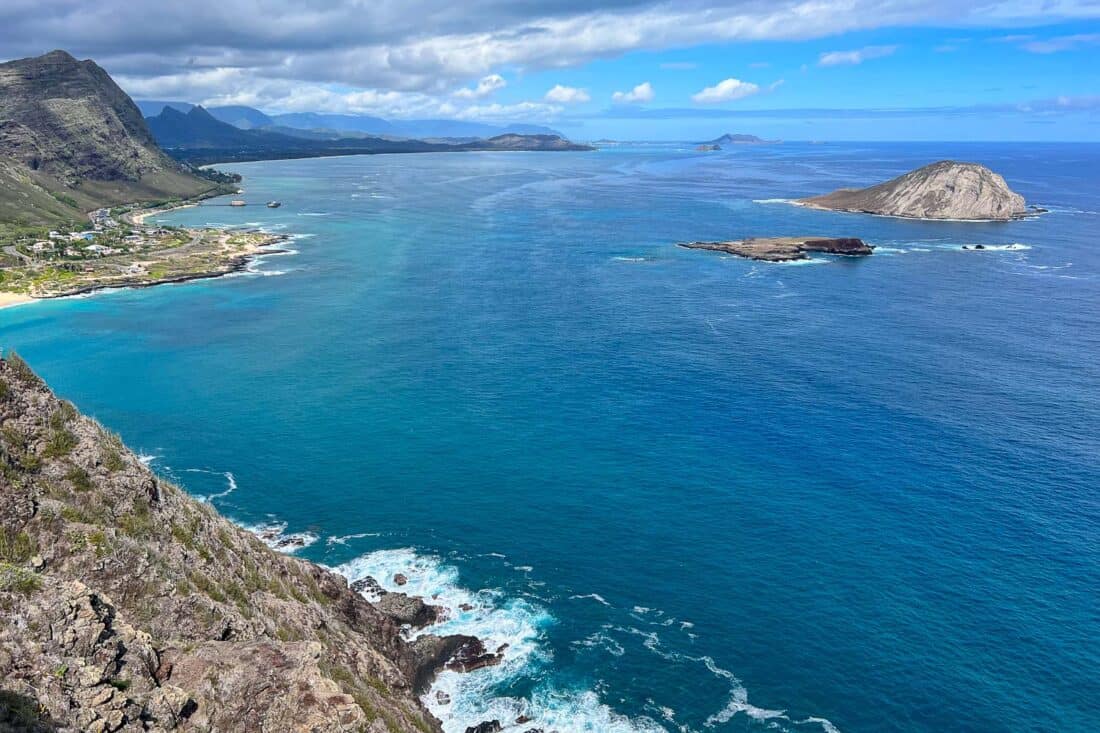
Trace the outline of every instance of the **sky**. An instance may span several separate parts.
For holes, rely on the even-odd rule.
[[[674,3],[637,0],[214,0],[6,0],[0,6],[0,57],[11,60],[60,48],[100,63],[133,98],[187,101],[206,105],[245,104],[271,113],[308,111],[374,115],[394,119],[440,118],[546,124],[576,139],[695,140],[735,131],[791,140],[941,140],[1100,141],[1100,0],[682,0]]]

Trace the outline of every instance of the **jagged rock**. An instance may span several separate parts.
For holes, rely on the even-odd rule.
[[[384,595],[388,592],[380,586],[376,579],[370,576],[367,576],[359,580],[354,581],[350,586],[351,590],[360,594],[365,594],[369,596],[380,596]]]
[[[438,704],[443,705],[447,705],[451,703],[451,698],[448,694],[441,690],[436,690],[436,700]]]
[[[404,574],[399,573],[395,574],[393,579],[395,584],[399,586],[403,586],[407,584],[408,580]]]
[[[979,164],[950,161],[941,161],[923,167],[886,182],[862,189],[842,189],[826,195],[803,199],[800,203],[817,208],[923,219],[1003,220],[1020,218],[1028,214],[1024,198],[1010,189],[1002,176]]]
[[[449,670],[461,672],[468,672],[498,664],[503,660],[503,652],[507,648],[507,644],[500,646],[496,652],[488,652],[482,641],[474,637],[470,637],[457,648],[445,666]]]
[[[492,720],[479,723],[478,725],[467,727],[465,733],[498,733],[503,730],[499,720]]]
[[[386,593],[373,605],[399,625],[408,625],[414,628],[420,628],[436,622],[441,614],[442,607],[426,604],[422,598],[401,593]]]
[[[383,714],[398,730],[441,731],[416,697],[468,636],[429,648],[406,643],[393,621],[348,587],[345,579],[312,563],[272,551],[258,539],[153,474],[109,432],[55,398],[20,359],[0,359],[0,529],[9,548],[0,566],[0,708],[19,715],[15,730],[63,732],[173,730],[374,731]],[[46,449],[61,431],[72,446],[63,456]]]

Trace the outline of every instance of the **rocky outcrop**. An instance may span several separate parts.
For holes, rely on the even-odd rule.
[[[417,700],[437,669],[448,664],[466,665],[486,653],[473,638],[422,636],[412,643],[404,641],[391,615],[423,617],[422,603],[397,599],[386,613],[349,589],[345,579],[314,564],[274,552],[253,536],[150,472],[113,434],[54,396],[22,360],[9,355],[0,364],[0,730],[101,731],[440,731],[438,723]]]
[[[842,189],[826,195],[804,199],[800,203],[817,208],[922,219],[985,220],[1009,220],[1023,217],[1028,213],[1024,198],[1010,189],[1002,176],[979,164],[950,161],[939,161],[886,182],[863,189]]]
[[[426,604],[422,598],[401,593],[386,593],[373,605],[399,625],[406,625],[415,629],[433,624],[440,620],[444,612],[443,607]]]
[[[0,193],[0,219],[52,220],[63,214],[72,218],[96,206],[140,200],[195,196],[215,187],[211,182],[190,173],[159,150],[138,108],[101,67],[89,60],[79,61],[64,51],[54,51],[39,57],[0,63],[0,174],[5,190]]]
[[[688,249],[701,249],[722,252],[750,259],[772,262],[787,262],[807,259],[810,253],[822,253],[847,256],[865,256],[873,253],[873,248],[857,238],[789,237],[777,237],[773,238],[750,238],[730,241],[682,243],[678,246]]]

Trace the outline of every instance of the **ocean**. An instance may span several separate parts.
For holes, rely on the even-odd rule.
[[[59,393],[118,432],[158,470],[244,525],[302,539],[299,555],[394,589],[393,574],[454,612],[439,632],[471,632],[506,650],[504,664],[465,675],[445,673],[424,699],[450,733],[492,718],[550,731],[1092,731],[1100,729],[1100,210],[1100,145],[785,143],[700,154],[686,144],[620,145],[589,153],[424,154],[259,162],[221,167],[243,174],[247,208],[206,205],[163,215],[172,224],[260,227],[290,235],[290,253],[266,257],[236,277],[36,303],[0,311],[0,345],[19,350]],[[926,222],[808,210],[785,200],[881,180],[944,157],[986,163],[1047,214],[1013,223]],[[857,236],[878,247],[870,257],[778,265],[677,248],[675,242],[780,235]]]

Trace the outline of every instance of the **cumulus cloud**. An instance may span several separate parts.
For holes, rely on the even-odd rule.
[[[481,78],[476,86],[472,88],[467,87],[458,90],[453,93],[454,97],[468,100],[483,99],[504,88],[507,84],[504,78],[498,74],[492,74]]]
[[[587,91],[583,89],[565,86],[558,84],[546,92],[544,96],[545,101],[553,103],[564,104],[576,104],[590,101],[591,98]]]
[[[621,104],[634,104],[647,103],[653,101],[655,94],[652,85],[648,81],[635,86],[630,92],[623,92],[617,91],[613,93],[612,98],[613,102]]]
[[[482,80],[507,68],[524,72],[571,67],[637,50],[657,50],[736,41],[803,40],[877,28],[922,25],[965,28],[976,24],[1011,29],[1027,24],[1100,17],[1096,0],[988,0],[970,4],[947,0],[695,0],[675,4],[662,0],[547,0],[540,2],[505,0],[471,0],[460,4],[447,0],[189,0],[185,3],[144,0],[6,0],[0,4],[0,56],[13,59],[63,47],[81,58],[94,58],[113,75],[125,78],[127,91],[144,96],[159,88],[191,102],[214,96],[248,99],[272,111],[291,108],[310,95],[323,96],[336,106],[347,89],[400,93],[401,104],[425,101],[413,95],[428,95],[435,104],[469,104],[492,96],[476,97]],[[458,87],[470,92],[453,96]]]
[[[867,60],[889,56],[897,52],[898,46],[894,45],[886,45],[882,46],[868,46],[860,49],[848,51],[836,51],[824,53],[819,57],[818,65],[825,67],[843,65],[858,65]]]
[[[728,78],[713,86],[705,88],[692,96],[692,100],[699,104],[714,104],[734,101],[757,93],[761,90],[758,85],[750,82],[745,82],[735,78]]]

